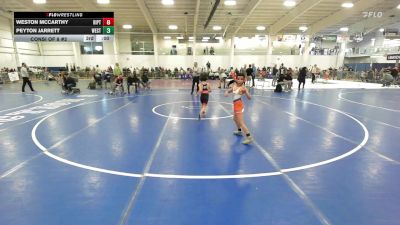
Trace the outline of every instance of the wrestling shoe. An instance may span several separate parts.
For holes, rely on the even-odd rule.
[[[246,137],[246,139],[241,143],[244,144],[249,144],[253,141],[253,137],[251,136],[250,136]]]

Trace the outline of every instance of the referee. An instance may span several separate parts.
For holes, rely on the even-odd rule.
[[[197,93],[199,89],[198,84],[199,86],[199,79],[200,73],[201,71],[199,70],[197,62],[194,62],[194,66],[192,76],[193,76],[192,85],[191,94],[193,94],[195,83],[197,88],[196,90],[196,94]]]
[[[33,89],[31,81],[30,82],[27,66],[25,63],[22,63],[22,66],[20,72],[21,72],[21,76],[23,80],[22,90],[23,94],[25,92],[25,88],[26,84],[28,84],[32,92],[36,91]]]

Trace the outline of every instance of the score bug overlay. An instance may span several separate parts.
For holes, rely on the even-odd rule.
[[[114,37],[114,25],[115,21],[113,12],[14,12],[14,40],[17,42],[39,42],[37,41],[66,42],[112,41]]]

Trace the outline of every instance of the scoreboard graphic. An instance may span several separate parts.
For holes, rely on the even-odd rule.
[[[114,38],[114,12],[14,12],[14,40],[17,42],[95,42],[112,41]]]

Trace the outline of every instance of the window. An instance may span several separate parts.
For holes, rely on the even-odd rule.
[[[135,35],[131,35],[132,55],[154,55],[154,49],[153,40],[153,36],[151,35],[143,35],[133,34]]]
[[[80,43],[81,53],[83,55],[89,55],[96,54],[96,55],[100,54],[100,55],[104,54],[103,43],[101,42],[83,42],[85,43]]]

